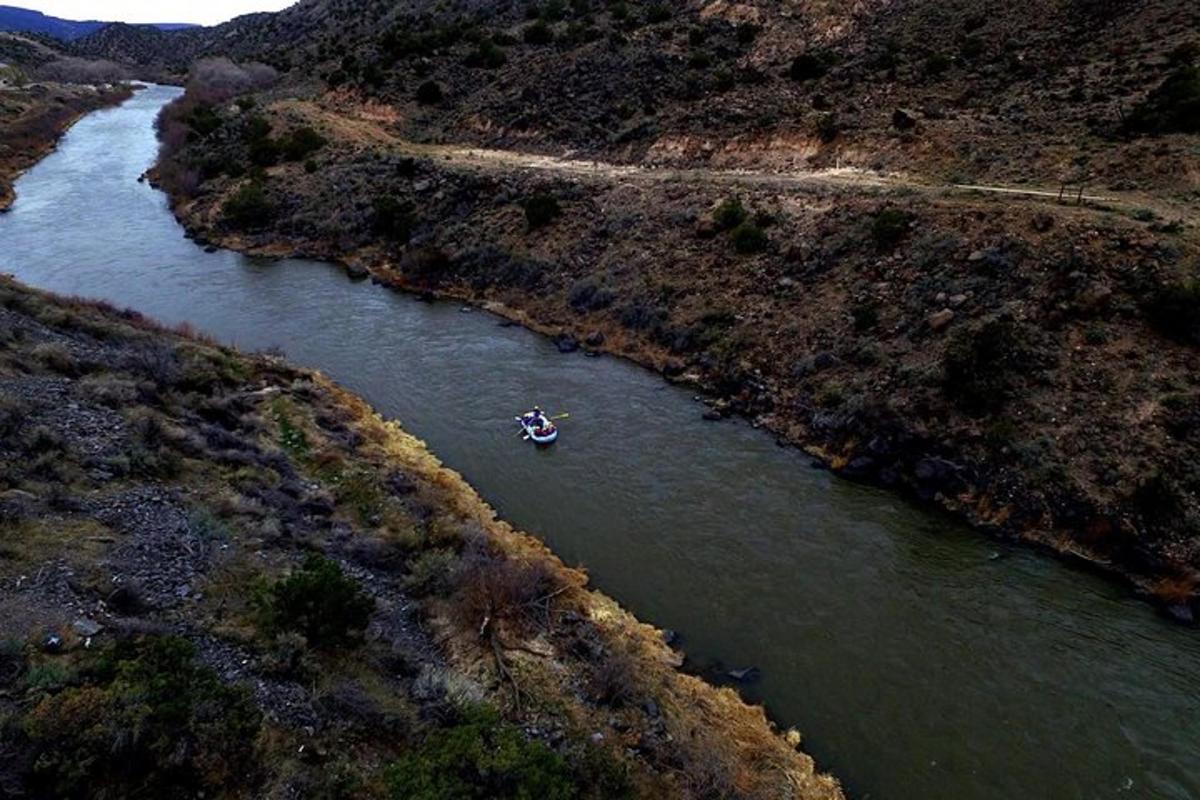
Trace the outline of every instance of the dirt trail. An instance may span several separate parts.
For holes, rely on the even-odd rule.
[[[700,183],[791,191],[804,191],[814,189],[888,191],[915,193],[943,199],[988,196],[1007,199],[1018,198],[1095,211],[1150,209],[1167,218],[1189,218],[1195,213],[1161,197],[1125,193],[1092,194],[1069,188],[1061,194],[1059,188],[933,183],[902,173],[885,174],[853,167],[792,172],[776,172],[741,169],[680,168],[634,165],[457,144],[427,144],[408,141],[393,133],[387,121],[368,114],[348,115],[347,111],[330,109],[309,101],[283,101],[274,107],[300,114],[338,139],[433,159],[459,167],[496,171],[525,170],[563,174],[576,178],[623,182],[664,183]]]

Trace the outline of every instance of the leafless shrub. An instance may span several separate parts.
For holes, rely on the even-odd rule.
[[[51,61],[38,69],[37,76],[42,79],[67,83],[90,84],[113,83],[125,80],[131,77],[127,68],[113,61],[101,60],[93,60],[68,56]]]
[[[492,551],[484,542],[471,545],[464,554],[462,564],[455,577],[455,588],[452,598],[456,615],[465,628],[477,630],[483,636],[505,627],[510,627],[516,632],[524,632],[546,621],[550,604],[565,588],[552,566],[545,561],[521,559]]]

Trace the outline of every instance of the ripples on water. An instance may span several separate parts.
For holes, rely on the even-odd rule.
[[[766,701],[774,717],[805,732],[806,747],[858,797],[905,799],[1200,797],[1200,636],[1162,621],[1116,586],[1024,550],[1011,550],[879,492],[836,480],[744,424],[704,424],[688,394],[618,360],[559,355],[548,342],[520,329],[498,327],[496,319],[350,282],[335,268],[308,262],[263,262],[228,253],[206,254],[184,238],[160,194],[135,179],[154,160],[153,115],[175,90],[152,87],[122,107],[89,116],[71,131],[58,151],[22,179],[14,212],[0,219],[0,268],[37,287],[112,300],[167,321],[185,321],[249,350],[279,346],[297,361],[326,371],[426,440],[512,522],[546,539],[567,562],[586,565],[597,584],[647,621],[680,631],[694,659],[760,667],[762,676],[746,693]],[[572,414],[556,447],[538,451],[517,439],[510,417],[533,402]]]

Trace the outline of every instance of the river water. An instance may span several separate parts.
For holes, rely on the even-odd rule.
[[[178,90],[152,86],[119,108],[96,112],[75,125],[55,152],[19,180],[13,212],[0,217],[0,270],[55,292],[103,298],[169,322],[185,322],[245,349],[281,348],[295,362],[321,369],[420,436],[512,523],[544,539],[569,563],[586,566],[596,585],[646,621],[680,632],[684,648],[697,662],[758,667],[762,677],[742,689],[784,725],[797,725],[821,767],[837,774],[854,797],[879,799],[1200,798],[1200,634],[1162,620],[1118,586],[1029,551],[1008,548],[882,492],[841,481],[744,423],[705,423],[689,394],[620,359],[561,355],[543,338],[451,304],[430,304],[365,283],[352,283],[333,266],[305,261],[262,261],[227,252],[207,254],[185,238],[160,193],[135,180],[156,158],[153,116]],[[512,415],[533,403],[571,415],[556,446],[540,451],[515,437]]]

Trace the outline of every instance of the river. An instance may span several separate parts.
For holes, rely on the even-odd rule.
[[[595,584],[645,621],[680,632],[682,645],[696,662],[758,667],[761,677],[741,690],[785,726],[797,725],[821,767],[838,774],[852,796],[877,800],[1009,800],[1013,798],[1200,798],[1200,634],[1163,620],[1118,585],[1024,549],[1007,547],[883,492],[841,481],[743,422],[706,423],[690,394],[623,360],[559,354],[546,339],[453,304],[428,303],[347,277],[332,265],[296,260],[264,261],[226,252],[206,253],[184,237],[161,193],[135,180],[156,158],[153,116],[178,90],[152,86],[118,108],[93,113],[72,128],[57,150],[20,179],[13,211],[0,217],[0,270],[55,292],[103,298],[169,322],[185,322],[243,349],[281,348],[293,361],[325,371],[421,438],[513,523],[545,540],[568,563],[586,566]],[[556,446],[538,450],[515,436],[512,415],[533,403],[571,415]]]

